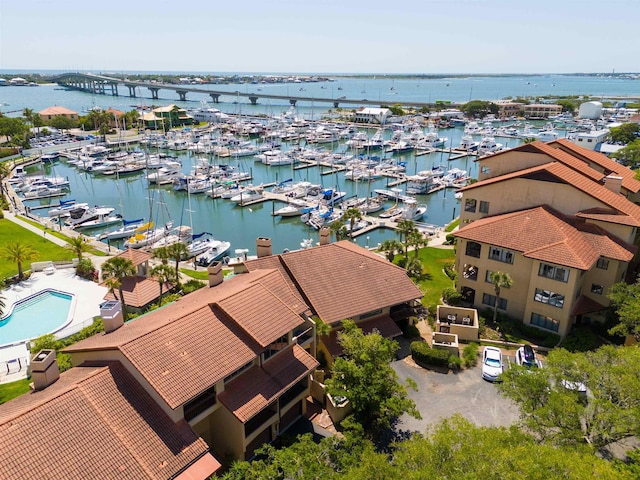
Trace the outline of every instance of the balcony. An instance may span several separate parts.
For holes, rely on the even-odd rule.
[[[444,305],[438,305],[436,316],[436,332],[451,334],[457,335],[458,339],[466,341],[478,341],[478,331],[479,327],[477,311],[471,308],[467,308]]]

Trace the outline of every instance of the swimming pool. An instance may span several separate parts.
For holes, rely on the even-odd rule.
[[[63,328],[70,322],[74,297],[73,295],[51,289],[46,289],[20,300],[15,303],[7,316],[0,320],[0,345],[12,344],[26,341],[48,333],[53,333]]]

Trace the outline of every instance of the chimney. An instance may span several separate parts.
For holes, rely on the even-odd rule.
[[[218,261],[214,261],[208,268],[209,288],[214,287],[222,283],[223,281],[222,263]]]
[[[124,321],[121,302],[114,300],[110,300],[103,302],[100,306],[100,315],[103,321],[105,333],[109,333],[121,327]]]
[[[54,383],[59,377],[59,372],[55,350],[49,349],[43,349],[34,356],[31,361],[31,370],[34,388],[36,390],[42,390]]]
[[[320,230],[320,245],[325,245],[331,243],[331,239],[330,234],[331,234],[330,229],[329,227],[323,226]]]
[[[622,177],[610,174],[606,176],[604,180],[606,188],[615,193],[620,194],[621,189]]]
[[[272,255],[272,242],[270,238],[262,237],[258,237],[256,242],[257,246],[257,257],[260,258]]]

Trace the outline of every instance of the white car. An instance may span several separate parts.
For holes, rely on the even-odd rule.
[[[524,345],[516,350],[516,364],[522,366],[529,368],[540,368],[542,365],[538,359],[533,348],[529,345]]]
[[[503,373],[502,351],[498,348],[488,346],[484,348],[482,364],[482,378],[489,381],[494,382],[499,380],[499,376]]]

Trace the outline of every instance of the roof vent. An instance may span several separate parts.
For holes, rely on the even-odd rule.
[[[323,226],[320,230],[320,245],[325,245],[330,243],[331,242],[330,237],[331,232],[329,227]]]
[[[271,238],[263,237],[258,237],[256,242],[257,248],[257,257],[260,258],[272,255],[272,242]]]
[[[34,356],[31,361],[31,369],[34,388],[36,390],[40,390],[44,389],[59,379],[59,372],[55,350],[49,349],[43,349]]]
[[[214,261],[208,268],[208,272],[209,286],[214,287],[222,283],[223,281],[222,263],[218,261]]]
[[[608,175],[604,178],[605,186],[606,188],[615,193],[620,194],[621,190],[622,180],[623,180],[621,176],[612,175]]]

